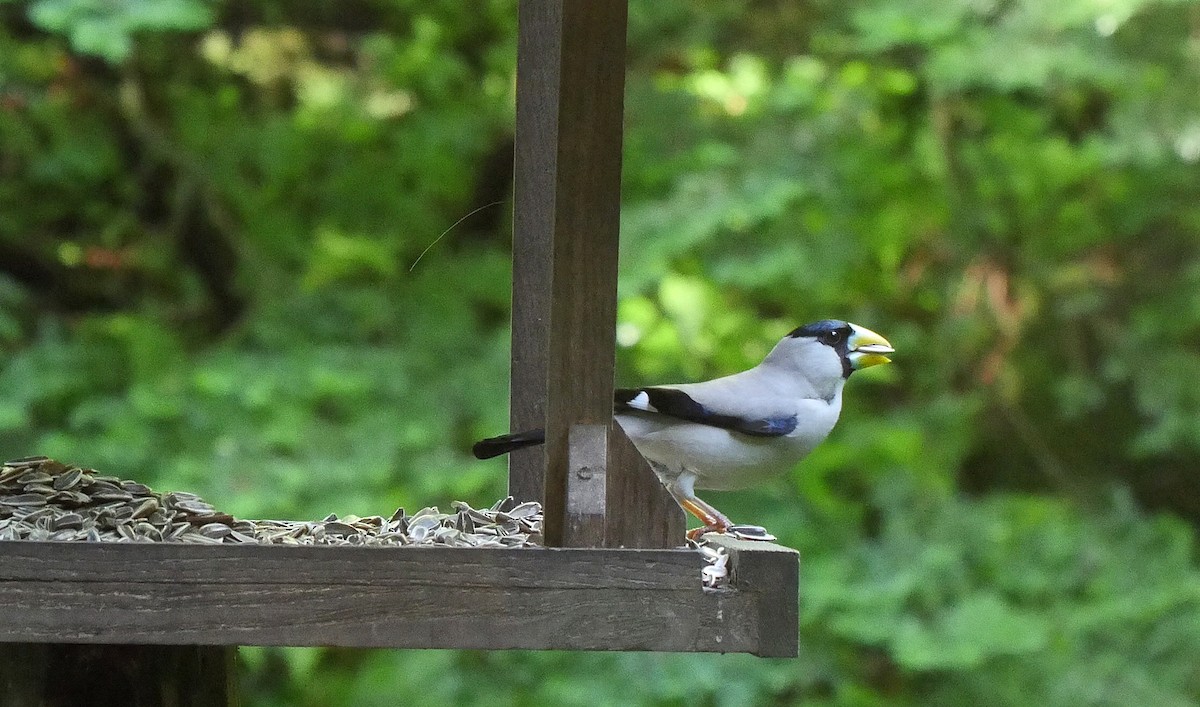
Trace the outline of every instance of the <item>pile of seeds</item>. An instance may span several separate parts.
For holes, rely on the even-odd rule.
[[[436,507],[424,508],[410,516],[400,508],[390,518],[329,515],[320,521],[242,520],[221,512],[195,494],[178,492],[159,493],[140,483],[99,474],[96,470],[69,466],[45,457],[30,457],[0,464],[0,540],[34,540],[112,542],[176,542],[210,544],[254,543],[296,545],[436,545],[466,547],[530,547],[540,545],[542,514],[540,504],[530,502],[518,504],[509,496],[487,509],[475,509],[462,502],[453,502],[454,513],[440,513]]]

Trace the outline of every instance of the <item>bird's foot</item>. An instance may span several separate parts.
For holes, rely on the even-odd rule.
[[[724,534],[730,526],[714,525],[705,525],[687,531],[686,538],[690,541],[697,542],[704,535],[711,532],[712,533]]]

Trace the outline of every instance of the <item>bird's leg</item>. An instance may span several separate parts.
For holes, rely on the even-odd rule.
[[[704,525],[688,531],[685,535],[689,541],[696,541],[707,532],[723,534],[727,533],[739,539],[771,541],[777,539],[760,526],[742,525],[734,525],[730,519],[713,506],[697,497],[694,491],[695,477],[685,469],[672,474],[670,469],[663,465],[650,462],[671,495],[684,510],[699,519]]]
[[[685,469],[673,469],[662,463],[648,460],[661,482],[676,502],[687,512],[699,519],[704,525],[686,533],[687,539],[694,541],[706,532],[724,533],[733,523],[714,507],[695,496],[694,490],[695,476]]]
[[[778,539],[761,526],[736,524],[714,507],[693,495],[689,498],[675,496],[678,503],[687,511],[703,522],[703,526],[690,530],[685,534],[688,540],[697,541],[704,533],[712,532],[731,535],[741,540],[772,541]]]
[[[733,524],[727,517],[714,507],[694,496],[690,498],[680,498],[676,499],[684,510],[690,513],[700,520],[705,525],[688,531],[686,535],[689,540],[696,540],[706,532],[726,533]]]

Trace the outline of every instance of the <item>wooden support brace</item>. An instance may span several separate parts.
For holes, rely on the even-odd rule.
[[[610,472],[607,481],[607,503],[610,510],[606,523],[606,545],[610,547],[649,548],[666,548],[679,546],[685,543],[686,521],[684,513],[659,480],[647,461],[636,449],[620,425],[614,422],[610,428],[608,456]]]

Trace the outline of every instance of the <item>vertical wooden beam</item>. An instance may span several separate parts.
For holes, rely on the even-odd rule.
[[[234,682],[235,648],[219,646],[170,646],[82,644],[0,644],[0,705],[40,705],[44,707],[73,707],[77,705],[121,705],[125,707],[227,707],[238,703]]]
[[[514,172],[512,336],[510,392],[510,430],[517,431],[546,427],[547,372],[551,282],[556,217],[559,114],[558,110],[562,41],[562,2],[522,0],[519,5]],[[521,501],[543,501],[544,491],[545,447],[540,445],[513,452],[509,455],[509,494]]]
[[[548,544],[574,546],[601,544],[629,547],[671,547],[681,544],[685,518],[625,436],[611,421],[613,378],[627,4],[625,0],[522,0],[519,7],[515,173],[513,332],[510,423],[513,430],[545,428],[547,444],[512,453],[509,463],[509,492],[520,500],[541,500],[545,505],[545,534]],[[576,495],[571,496],[567,482],[572,465],[568,432],[574,425],[606,425],[612,432],[607,450],[590,450],[589,458],[604,460],[594,471],[606,480],[601,508],[572,508],[572,517],[607,515],[603,528],[574,532],[583,526],[567,520],[569,498],[594,498],[595,485],[575,484]]]
[[[536,453],[515,456],[510,463],[510,488],[514,495],[544,498],[546,543],[559,546],[570,540],[564,537],[569,428],[577,424],[611,425],[626,27],[627,0],[521,0],[519,14],[514,240],[514,315],[512,428],[545,427],[544,463],[539,470]]]

